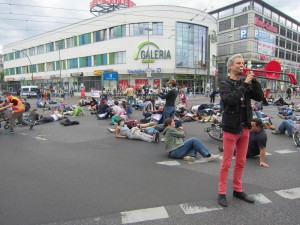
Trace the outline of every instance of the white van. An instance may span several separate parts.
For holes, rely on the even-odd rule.
[[[28,98],[33,97],[37,97],[37,93],[36,91],[38,87],[39,86],[21,86],[20,98],[21,97],[26,97]]]

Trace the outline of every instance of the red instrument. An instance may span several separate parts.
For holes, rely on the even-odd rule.
[[[297,81],[293,73],[283,73],[281,70],[281,66],[279,62],[275,61],[270,61],[270,62],[266,64],[265,68],[259,69],[253,69],[243,68],[243,75],[246,76],[246,73],[250,71],[254,71],[252,72],[257,76],[262,76],[270,80],[277,80],[280,76],[280,74],[288,76],[290,80],[290,83],[296,85],[297,83]]]

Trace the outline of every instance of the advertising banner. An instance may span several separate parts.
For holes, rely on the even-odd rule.
[[[271,56],[275,56],[275,43],[276,37],[275,35],[261,29],[257,28],[255,28],[255,38],[259,41],[258,44],[258,53],[261,54]]]
[[[143,87],[141,86],[149,85],[149,83],[148,79],[136,79],[135,81],[135,85],[138,86]]]
[[[128,86],[129,82],[128,80],[119,80],[119,87],[120,91],[123,91],[121,92],[125,91]]]
[[[153,82],[153,86],[156,85],[154,86],[160,87],[160,79],[154,79]]]

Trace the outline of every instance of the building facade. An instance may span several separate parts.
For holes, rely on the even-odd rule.
[[[171,78],[177,79],[180,86],[184,84],[189,87],[200,89],[213,86],[215,82],[216,59],[217,47],[216,39],[217,23],[214,17],[204,12],[195,9],[172,6],[142,6],[119,10],[86,20],[24,40],[4,46],[4,69],[6,82],[18,81],[22,84],[35,84],[43,87],[51,84],[52,87],[64,86],[66,90],[73,88],[76,92],[83,83],[87,90],[92,87],[96,89],[123,89],[129,85],[139,86],[148,85],[156,85],[160,87]]]
[[[229,57],[234,54],[241,53],[246,60],[248,67],[257,68],[263,68],[267,62],[274,60],[278,61],[281,65],[283,72],[289,72],[294,73],[299,84],[300,80],[300,23],[294,19],[268,4],[260,0],[244,0],[210,12],[213,17],[217,19],[218,23],[218,62],[219,80],[223,79],[227,74],[226,62]],[[288,85],[288,77],[283,75],[277,80],[282,80],[287,82],[277,81],[270,81],[262,79],[262,83],[267,86],[274,89],[279,87],[283,89]]]

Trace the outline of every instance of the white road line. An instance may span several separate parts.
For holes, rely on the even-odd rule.
[[[280,154],[283,154],[294,153],[298,151],[294,151],[287,149],[283,150],[274,151]]]
[[[141,222],[154,220],[161,219],[169,218],[169,216],[165,208],[166,207],[161,206],[163,207],[151,208],[138,210],[123,212],[121,212],[122,220],[122,224],[136,223]]]
[[[234,156],[233,155],[232,160],[235,160],[237,158]],[[219,159],[222,160],[223,160],[223,156],[220,156]]]
[[[182,165],[177,161],[163,161],[161,162],[156,162],[157,164],[171,166],[177,166]]]
[[[224,208],[222,207],[212,207],[200,206],[189,204],[181,204],[180,206],[184,213],[187,214],[192,214],[203,213],[212,211],[221,210]]]
[[[296,199],[300,198],[300,188],[296,188],[292,189],[289,189],[277,191],[274,192],[276,193],[284,198],[291,199]]]
[[[34,137],[37,139],[46,141],[47,140],[49,139],[45,139],[40,137]]]
[[[265,155],[273,155],[270,153],[266,152]]]
[[[28,134],[22,133],[19,134],[26,136]]]
[[[200,163],[206,163],[207,161],[203,159],[199,160],[197,160],[193,162],[188,162],[189,164]]]
[[[257,202],[261,204],[265,204],[272,203],[272,201],[268,199],[268,198],[261,194],[253,194],[255,195],[251,195],[256,201]]]

